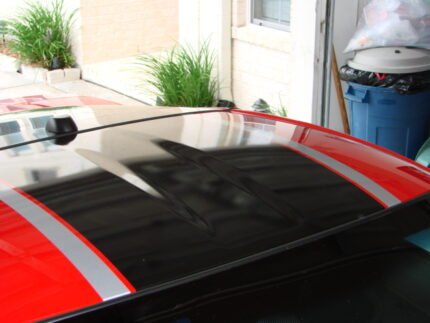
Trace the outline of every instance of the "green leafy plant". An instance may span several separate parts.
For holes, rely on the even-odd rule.
[[[55,0],[46,6],[36,2],[27,3],[27,5],[18,16],[11,20],[9,24],[9,33],[11,37],[11,41],[8,45],[11,51],[19,55],[21,61],[35,65],[39,65],[46,68],[53,69],[72,66],[74,63],[74,58],[71,51],[70,38],[70,32],[73,19],[75,12],[69,13],[65,12],[62,0]]]
[[[6,36],[8,33],[8,25],[7,21],[4,20],[0,20],[0,35],[2,42],[3,47],[7,46],[6,45]]]
[[[177,106],[196,107],[211,106],[215,103],[218,85],[216,80],[211,75],[214,64],[214,57],[207,43],[197,50],[193,50],[185,46],[179,46],[170,51],[164,56],[156,57],[148,55],[142,55],[137,58],[138,65],[143,68],[143,72],[149,77],[145,82],[145,86],[149,86],[154,93],[158,98],[158,104],[168,106]]]
[[[288,112],[286,107],[281,104],[281,106],[279,107],[272,106],[262,99],[258,99],[252,106],[254,110],[255,111],[285,117],[287,117]]]
[[[275,107],[271,106],[270,109],[270,113],[276,115],[284,117],[286,117],[288,116],[288,112],[286,107],[282,106],[278,107]]]

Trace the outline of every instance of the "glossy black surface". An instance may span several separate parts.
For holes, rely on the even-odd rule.
[[[61,116],[57,116],[49,118],[46,125],[46,131],[50,133],[57,134],[68,134],[77,132],[78,130],[77,126],[72,117],[68,115],[63,115]]]
[[[430,318],[430,280],[428,274],[430,267],[429,251],[415,246],[407,241],[410,235],[430,228],[430,200],[424,200],[387,212],[384,217],[355,227],[337,234],[247,265],[166,290],[135,295],[57,319],[66,322],[148,322],[185,323],[208,322],[298,322],[303,323],[326,322],[379,322],[383,323],[428,322]]]
[[[146,122],[143,127],[138,125],[119,127],[105,131],[118,148],[118,152],[89,149],[93,133],[78,135],[79,142],[73,142],[66,148],[99,166],[92,170],[26,187],[27,192],[50,208],[79,231],[113,263],[138,290],[183,278],[260,254],[283,248],[287,244],[382,210],[379,204],[353,185],[320,165],[284,147],[273,145],[253,145],[252,140],[222,148],[199,147],[188,140],[180,142],[167,138],[154,138],[150,133],[151,122]],[[124,158],[124,153],[132,144],[135,149],[127,154],[128,158]],[[134,176],[134,182],[127,178]]]
[[[286,147],[292,142],[299,142],[346,164],[367,176],[369,180],[388,188],[405,181],[405,201],[424,193],[425,189],[414,191],[411,187],[425,185],[412,176],[402,176],[400,167],[414,168],[392,157],[382,156],[363,144],[304,126],[227,112],[178,109],[126,109],[122,115],[119,107],[109,110],[84,108],[66,110],[73,115],[79,130],[70,141],[60,142],[51,138],[43,128],[47,118],[61,111],[56,109],[40,112],[30,112],[14,123],[3,122],[0,136],[1,180],[28,193],[43,203],[76,229],[108,258],[137,289],[137,293],[89,308],[98,312],[82,316],[78,320],[178,322],[230,322],[252,321],[250,316],[240,316],[244,311],[266,321],[272,319],[265,306],[278,305],[293,309],[308,300],[313,301],[324,295],[324,290],[330,287],[329,281],[338,277],[342,287],[330,293],[333,299],[345,299],[345,291],[365,286],[365,281],[349,280],[370,266],[384,267],[386,261],[361,263],[342,272],[341,264],[368,252],[372,254],[385,247],[394,250],[405,245],[404,235],[428,227],[428,202],[403,210],[394,230],[391,223],[369,225],[364,222],[399,210],[386,210],[362,190],[323,166]],[[315,298],[303,298],[302,303],[296,301],[295,295],[301,292],[301,283],[295,285],[287,279],[320,269],[331,271],[328,275],[316,275],[312,285],[318,286]],[[373,172],[373,155],[380,156],[378,169],[389,164],[388,172],[378,176]],[[294,294],[284,304],[282,296]],[[415,262],[415,253],[404,258]],[[304,282],[314,279],[305,275]],[[363,317],[353,312],[358,321]],[[279,302],[269,298],[275,294]],[[360,228],[346,231],[358,224]]]

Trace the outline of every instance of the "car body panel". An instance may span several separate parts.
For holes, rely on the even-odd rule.
[[[155,118],[166,118],[172,115],[203,113],[208,110],[210,112],[218,109],[208,108],[167,108],[151,107],[143,105],[139,106],[129,106],[125,107],[116,105],[101,105],[97,106],[81,106],[62,108],[54,108],[34,109],[30,111],[22,111],[0,115],[0,150],[16,145],[33,142],[55,137],[56,136],[45,131],[45,126],[48,119],[52,117],[67,115],[72,117],[80,132],[89,131],[101,128],[147,120]],[[14,128],[12,132],[9,128]]]
[[[379,319],[385,323],[412,321],[417,322],[428,322],[430,313],[428,307],[429,281],[427,273],[429,269],[429,252],[409,242],[409,237],[430,227],[430,200],[428,196],[389,210],[382,216],[359,224],[272,256],[209,276],[187,282],[182,281],[146,290],[112,301],[54,318],[53,322],[143,322],[169,323],[174,322],[234,322],[287,321],[292,318],[306,322],[349,322],[352,316],[359,322],[371,322]],[[332,271],[332,278],[325,277]],[[397,302],[389,302],[394,297]],[[348,273],[348,267],[354,271]]]
[[[430,174],[429,169],[403,156],[384,148],[328,129],[291,120],[287,122],[297,125],[298,130],[292,140],[303,144],[337,160],[367,176],[389,191],[403,202],[407,201],[417,196],[428,192],[430,183]],[[260,114],[241,110],[232,112],[237,113],[260,119],[263,116]],[[282,123],[286,122],[285,118],[278,118],[269,116],[272,122]]]
[[[33,137],[31,124],[25,120],[41,112],[19,113],[18,122],[27,124],[18,131],[24,139],[11,146],[5,141],[0,151],[0,178],[38,204],[89,247],[127,287],[130,293],[224,270],[299,246],[327,234],[333,229],[364,220],[429,192],[428,171],[416,164],[365,144],[350,137],[342,136],[311,125],[228,110],[170,108],[82,107],[47,111],[54,114],[68,112],[78,125],[78,132],[66,145],[60,145],[41,126],[39,136]],[[87,281],[89,287],[96,290],[95,283],[82,272],[73,257],[53,242],[54,238],[46,236],[58,249]],[[51,302],[52,315],[78,309],[83,305],[71,302],[68,310]],[[26,313],[32,313],[31,308],[40,305],[30,299],[25,299]],[[48,220],[33,224],[33,229],[42,233]],[[18,282],[20,273],[12,267],[3,271],[5,276],[16,273]],[[8,255],[21,267],[19,255]],[[50,260],[40,259],[48,268],[54,268]],[[84,306],[91,306],[98,300],[92,297]],[[23,286],[29,295],[34,286]],[[105,298],[96,293],[99,303]],[[19,206],[7,204],[18,212]],[[7,292],[14,293],[12,286]]]
[[[16,211],[2,201],[0,207],[1,218],[0,233],[1,237],[0,258],[0,278],[2,289],[0,318],[1,322],[26,322],[44,318],[48,316],[58,315],[75,308],[79,308],[94,304],[101,303],[101,299],[81,274],[57,248],[54,244],[47,239],[42,233],[37,230]]]

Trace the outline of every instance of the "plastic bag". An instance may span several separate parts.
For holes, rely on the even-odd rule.
[[[430,49],[430,0],[372,0],[369,4],[365,6],[356,31],[345,50],[347,52],[369,48],[377,47],[400,46]]]
[[[389,74],[369,72],[355,69],[346,65],[341,67],[340,72],[340,76],[343,81],[351,82],[371,86],[389,88],[393,89],[400,94],[414,94],[425,91],[430,91],[430,71],[410,74]]]

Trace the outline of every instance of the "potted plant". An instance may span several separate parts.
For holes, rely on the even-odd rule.
[[[157,97],[157,105],[170,106],[196,107],[213,106],[216,102],[216,95],[218,88],[218,82],[212,77],[212,73],[214,65],[214,57],[207,43],[195,51],[189,47],[183,46],[176,47],[162,56],[155,57],[150,55],[142,55],[138,57],[138,65],[142,67],[144,72],[148,77],[144,82],[145,86],[149,88]]]
[[[45,81],[62,81],[61,76],[64,78],[67,71],[61,69],[74,67],[75,61],[72,53],[70,41],[70,32],[75,12],[67,13],[64,9],[63,0],[53,0],[50,4],[44,5],[38,2],[29,2],[20,14],[10,21],[8,30],[11,38],[8,46],[12,52],[17,54],[22,64],[22,72],[33,78]],[[53,71],[53,73],[48,73],[48,71]]]

